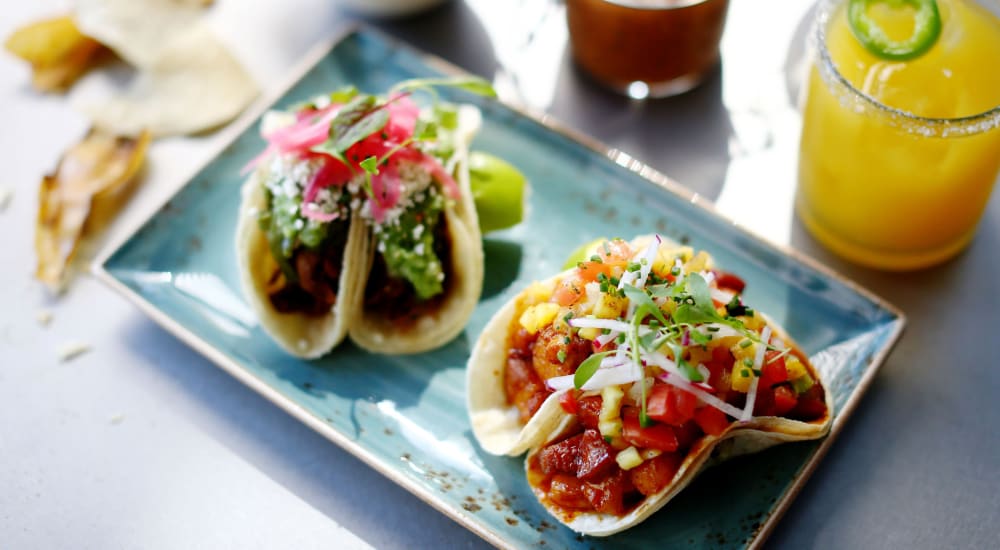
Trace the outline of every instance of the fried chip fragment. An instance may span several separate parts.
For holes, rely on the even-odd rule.
[[[33,71],[32,82],[35,88],[41,91],[52,92],[65,90],[80,76],[92,66],[104,49],[100,43],[80,32],[73,20],[70,16],[62,16],[35,22],[15,30],[5,42],[5,49],[31,64]]]
[[[138,71],[133,78],[117,88],[109,99],[75,105],[99,128],[120,135],[137,135],[140,130],[149,130],[154,137],[193,134],[213,129],[228,122],[245,109],[258,93],[257,84],[240,62],[204,21],[204,9],[192,3],[175,0],[78,0],[74,16],[81,30],[104,44]]]
[[[143,163],[150,138],[146,131],[137,138],[119,137],[92,129],[82,141],[71,147],[60,161],[54,174],[45,176],[41,183],[35,241],[37,260],[36,277],[56,294],[63,289],[71,276],[73,261],[84,238],[95,235],[109,222],[133,189],[131,184]]]

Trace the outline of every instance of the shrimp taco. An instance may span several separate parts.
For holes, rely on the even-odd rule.
[[[468,367],[470,413],[475,435],[486,451],[513,455],[530,448],[525,465],[529,486],[550,513],[573,530],[595,536],[610,535],[640,523],[681,491],[707,465],[736,455],[754,452],[782,442],[820,438],[829,431],[833,405],[809,359],[779,326],[742,302],[743,281],[715,268],[708,254],[668,243],[659,237],[643,237],[630,242],[613,240],[597,245],[578,266],[530,287],[500,310],[476,345]]]
[[[261,126],[268,147],[247,167],[254,172],[244,184],[236,246],[244,290],[263,327],[281,347],[295,355],[311,359],[327,353],[348,335],[363,348],[383,353],[410,353],[438,347],[453,338],[464,326],[481,292],[483,263],[480,235],[468,179],[468,144],[480,124],[476,107],[439,102],[422,110],[411,98],[412,91],[436,84],[456,85],[476,92],[477,79],[458,81],[407,81],[383,96],[364,94],[350,87],[305,103],[288,112],[269,112]]]

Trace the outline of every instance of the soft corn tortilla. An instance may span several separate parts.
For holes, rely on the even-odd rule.
[[[397,323],[375,312],[365,310],[363,301],[367,279],[377,253],[375,240],[370,231],[365,231],[363,248],[367,253],[367,261],[360,284],[353,288],[349,299],[351,311],[355,312],[349,330],[351,340],[361,347],[372,352],[386,354],[402,354],[417,353],[437,348],[452,340],[463,330],[479,299],[482,289],[484,262],[480,230],[471,191],[467,164],[469,143],[480,125],[481,115],[475,107],[464,105],[459,108],[459,124],[456,147],[454,176],[460,190],[460,198],[447,204],[443,213],[450,243],[451,269],[445,275],[449,280],[445,287],[446,294],[439,308],[412,323],[404,324]]]
[[[343,258],[337,300],[331,311],[322,316],[315,316],[298,313],[281,313],[274,308],[267,292],[267,283],[276,268],[265,233],[259,227],[256,213],[266,210],[266,198],[263,187],[267,164],[265,163],[244,183],[236,239],[237,254],[243,291],[264,330],[284,349],[293,355],[308,359],[321,357],[342,341],[347,333],[350,311],[346,297],[348,289],[356,287],[364,261],[364,244],[366,228],[360,219],[352,218]]]

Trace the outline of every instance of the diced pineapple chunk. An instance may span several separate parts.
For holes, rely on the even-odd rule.
[[[752,369],[743,364],[743,360],[738,360],[733,365],[731,377],[731,387],[735,390],[744,393],[748,392],[754,376]]]
[[[615,459],[620,468],[627,471],[640,465],[644,461],[634,446],[630,446],[616,455]]]
[[[788,355],[785,360],[785,365],[788,376],[794,390],[798,393],[803,393],[808,390],[813,386],[814,382],[813,378],[808,372],[804,364],[796,356]]]
[[[689,273],[700,272],[711,268],[712,261],[708,254],[704,251],[700,251],[684,264],[685,273]]]
[[[624,298],[616,296],[611,296],[607,294],[601,294],[599,299],[593,310],[593,316],[605,319],[616,319],[622,312],[625,307],[626,302]]]
[[[592,327],[587,327],[579,329],[578,334],[581,338],[588,340],[593,340],[598,337],[602,333],[601,329]]]
[[[602,402],[602,407],[599,416],[599,430],[604,437],[615,437],[620,435],[622,430],[622,422],[620,416],[621,403],[624,396],[623,390],[618,386],[608,386],[601,390]]]
[[[556,317],[560,310],[560,306],[554,303],[544,302],[532,306],[523,312],[519,319],[519,321],[523,328],[531,334],[534,334],[544,327],[551,323]]]
[[[730,350],[738,363],[745,359],[754,360],[756,356],[758,345],[757,343],[752,343],[748,346],[744,347],[739,344],[742,340],[730,346]]]
[[[601,435],[606,438],[613,438],[621,436],[623,428],[622,420],[618,419],[613,420],[603,420],[599,421],[598,426]]]
[[[746,328],[755,331],[760,331],[766,326],[766,322],[763,316],[758,313],[759,312],[754,311],[752,316],[742,316],[740,318]]]
[[[555,289],[555,281],[549,281],[533,282],[526,290],[524,297],[524,302],[528,305],[532,305],[548,301],[551,297]]]
[[[803,376],[808,376],[808,372],[802,362],[798,358],[793,355],[788,355],[785,359],[785,365],[789,381],[790,380],[794,380]]]

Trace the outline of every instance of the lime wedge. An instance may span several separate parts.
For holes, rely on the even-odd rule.
[[[588,260],[596,249],[597,245],[607,240],[606,238],[599,238],[583,244],[573,251],[568,257],[562,268],[564,270],[576,267],[578,263]]]
[[[477,151],[472,151],[469,158],[470,184],[474,202],[478,215],[480,228],[483,233],[508,228],[521,222],[523,218],[526,178],[518,169],[504,160],[489,154]]]

